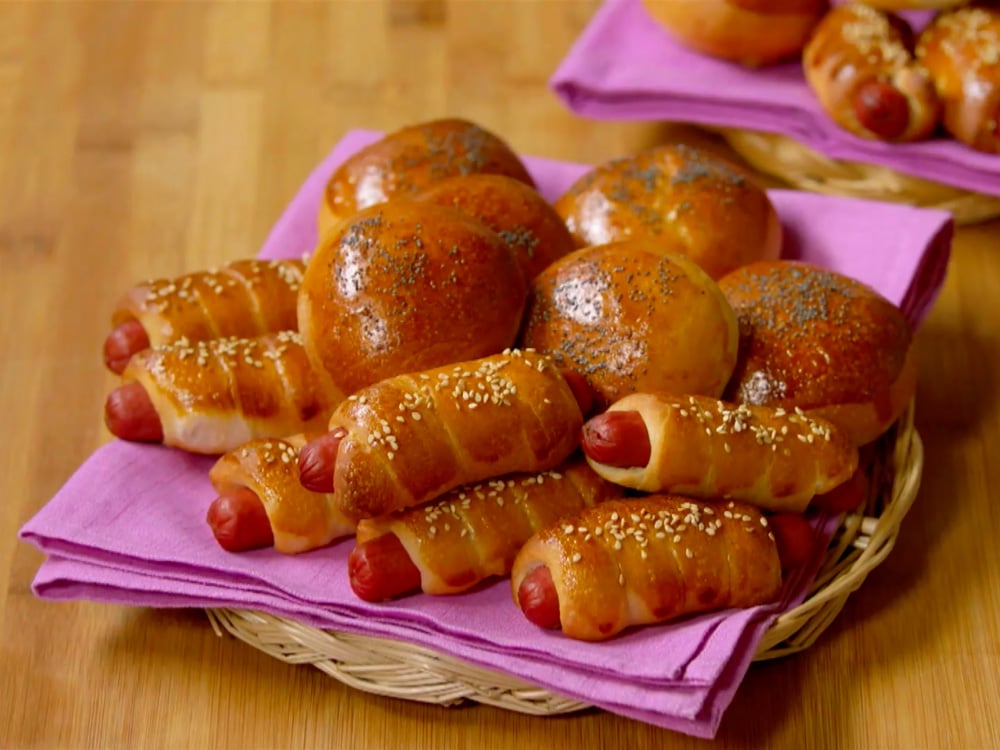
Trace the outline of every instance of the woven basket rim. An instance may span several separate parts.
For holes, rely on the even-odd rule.
[[[425,647],[391,639],[316,628],[291,619],[254,610],[217,608],[205,610],[214,630],[219,637],[225,632],[274,657],[291,664],[310,664],[348,686],[374,694],[446,706],[472,701],[532,715],[557,715],[588,709],[592,705],[557,694],[510,675],[476,666]],[[914,405],[912,401],[892,429],[880,441],[879,457],[870,477],[868,496],[855,512],[843,515],[816,578],[804,601],[775,619],[759,645],[753,661],[773,659],[801,651],[811,646],[841,611],[848,598],[891,551],[899,535],[901,524],[918,494],[924,461],[922,442],[914,424]]]
[[[719,134],[733,151],[757,171],[778,179],[798,189],[823,194],[904,203],[924,208],[940,209],[951,213],[958,224],[969,224],[989,220],[1000,216],[1000,196],[983,194],[905,174],[885,166],[835,159],[822,154],[786,135],[745,129],[719,127],[705,129]]]

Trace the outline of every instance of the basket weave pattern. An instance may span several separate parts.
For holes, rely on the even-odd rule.
[[[212,609],[206,611],[217,635],[225,631],[276,658],[292,664],[310,664],[351,687],[371,693],[446,706],[471,701],[529,714],[552,715],[588,709],[588,704],[565,698],[511,676],[477,667],[426,648],[388,639],[319,629],[282,617],[248,610]],[[808,648],[834,620],[850,596],[893,549],[902,521],[918,493],[923,464],[923,445],[914,427],[912,403],[891,431],[881,439],[870,477],[868,498],[855,512],[844,516],[828,548],[818,576],[803,603],[778,617],[762,639],[754,660],[774,659]]]
[[[886,167],[831,159],[790,138],[781,135],[721,127],[718,131],[731,148],[753,168],[799,189],[824,194],[903,203],[925,208],[933,208],[951,212],[958,224],[976,223],[1000,216],[1000,198],[967,191],[903,174]]]

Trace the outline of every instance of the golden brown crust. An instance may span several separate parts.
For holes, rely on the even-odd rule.
[[[815,496],[829,492],[850,478],[858,466],[858,451],[848,434],[829,422],[789,410],[731,404],[704,397],[686,396],[676,397],[645,393],[629,395],[612,405],[608,411],[635,411],[641,414],[650,438],[651,456],[646,466],[619,469],[590,460],[591,467],[606,479],[641,491],[676,493],[692,497],[734,499],[771,511],[803,512]]]
[[[276,551],[287,554],[296,554],[325,546],[334,540],[355,533],[355,523],[346,518],[337,510],[331,494],[317,493],[305,489],[299,480],[297,464],[298,452],[306,442],[306,436],[300,434],[281,438],[258,438],[228,452],[219,458],[208,473],[214,489],[221,494],[240,488],[250,489],[260,499],[271,525]]]
[[[937,128],[940,115],[940,103],[928,71],[914,59],[911,30],[902,19],[860,3],[850,3],[833,8],[817,27],[803,53],[803,68],[806,79],[826,113],[842,128],[862,138],[891,141],[914,141],[926,138]],[[886,122],[873,110],[888,107],[890,98],[897,100],[902,94],[902,117],[892,116],[897,125],[889,125],[889,132],[882,132]],[[876,102],[863,92],[873,85],[883,92],[889,86],[889,94],[879,95]],[[872,114],[864,115],[866,108],[872,108]]]
[[[781,571],[776,545],[762,515],[755,508],[735,503],[707,503],[676,496],[656,495],[639,498],[607,501],[560,521],[532,537],[519,552],[512,569],[511,581],[515,602],[523,579],[540,564],[548,567],[558,596],[562,632],[574,639],[596,641],[608,639],[628,627],[663,622],[690,614],[732,607],[747,607],[775,601],[781,589]]]
[[[669,254],[671,244],[651,240],[635,240],[579,250],[555,262],[533,282],[522,343],[551,355],[560,365],[580,372],[604,404],[641,389],[720,396],[732,370],[737,355],[738,331],[734,314],[715,283],[699,267],[682,255]]]
[[[451,491],[430,503],[376,519],[364,520],[358,524],[357,539],[359,544],[386,534],[395,534],[421,572],[421,587],[424,593],[441,595],[460,593],[493,576],[507,576],[520,547],[537,531],[582,509],[622,495],[623,489],[602,479],[577,455],[557,468],[539,473],[509,475]]]
[[[141,283],[128,290],[118,302],[112,315],[113,327],[132,319],[140,322],[147,333],[151,346],[173,343],[182,338],[193,341],[232,336],[245,338],[272,332],[296,329],[296,299],[305,264],[300,260],[240,260],[212,270],[183,275],[172,279],[158,279]]]
[[[510,249],[493,231],[456,210],[398,199],[360,211],[328,235],[317,249],[305,273],[298,304],[298,325],[314,367],[328,373],[340,389],[348,394],[390,376],[499,352],[515,341],[526,299],[527,284]]]
[[[593,246],[629,239],[654,239],[666,243],[673,251],[687,255],[715,279],[735,268],[756,260],[778,258],[781,249],[782,231],[777,214],[765,191],[743,171],[714,155],[686,144],[669,144],[649,149],[633,156],[617,159],[595,168],[576,181],[554,205],[580,247]]]
[[[416,196],[416,200],[454,208],[480,221],[497,233],[512,249],[527,279],[532,279],[552,262],[574,250],[575,244],[567,228],[552,206],[533,188],[522,182],[503,175],[476,174],[443,180]]]
[[[828,7],[828,0],[643,0],[643,4],[650,15],[680,43],[700,53],[754,67],[769,65],[794,56],[801,51],[812,29]]]
[[[916,383],[911,356],[911,330],[899,309],[875,291],[853,279],[803,262],[779,261],[743,267],[718,282],[740,321],[740,356],[724,398],[740,403],[777,406],[790,410],[797,407],[826,417],[848,432],[857,444],[868,443],[889,428],[912,398]]]
[[[199,342],[180,341],[174,344],[150,348],[133,356],[122,375],[122,383],[137,382],[143,385],[162,423],[164,444],[198,453],[221,454],[257,437],[276,437],[322,429],[342,395],[318,377],[310,365],[298,334],[290,330],[249,339],[225,338]]]
[[[356,519],[375,517],[428,501],[455,487],[514,472],[538,472],[560,465],[578,446],[583,417],[572,390],[549,358],[526,350],[514,351],[384,380],[349,397],[332,415],[328,429],[345,428],[347,435],[341,440],[334,468],[335,493],[342,512]]]
[[[469,121],[451,118],[435,120],[408,126],[388,134],[378,141],[357,152],[340,165],[328,181],[318,219],[320,237],[336,223],[350,216],[356,211],[385,201],[391,198],[411,196],[439,180],[454,176],[481,173],[506,175],[533,187],[533,181],[523,163],[504,141],[489,131]]]
[[[976,6],[959,9],[939,16],[920,35],[917,52],[919,58],[929,71],[943,103],[944,128],[958,140],[978,150],[990,153],[1000,153],[1000,10],[996,7]]]

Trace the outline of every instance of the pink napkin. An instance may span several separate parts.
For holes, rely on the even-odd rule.
[[[606,0],[557,70],[550,83],[556,93],[572,111],[591,118],[618,120],[656,120],[748,129],[786,135],[832,158],[886,166],[907,174],[982,193],[1000,195],[1000,155],[986,155],[946,138],[911,144],[890,144],[861,139],[837,127],[819,106],[796,61],[756,71],[688,51],[676,43],[647,13],[638,0]],[[927,14],[910,14],[917,29],[928,19]]]
[[[818,556],[788,578],[780,601],[773,605],[695,617],[672,625],[638,630],[601,645],[578,643],[531,626],[515,608],[507,581],[497,581],[459,597],[414,596],[394,603],[370,606],[350,592],[345,565],[351,541],[291,558],[268,549],[234,556],[219,549],[203,518],[214,494],[206,476],[212,460],[165,448],[115,441],[97,450],[21,531],[21,536],[48,555],[32,585],[37,596],[56,601],[81,599],[148,607],[228,607],[266,611],[316,626],[412,642],[484,667],[508,673],[550,690],[646,722],[701,737],[713,737],[763,634],[778,613],[803,600],[819,562]],[[916,326],[932,304],[945,275],[953,227],[949,215],[939,212],[778,191],[771,193],[787,229],[789,256],[816,261],[862,278],[901,305]],[[380,136],[372,131],[351,131],[313,173],[273,229],[261,253],[264,257],[295,257],[312,248],[315,241],[315,217],[325,178],[344,157]],[[555,198],[586,167],[529,158],[528,163],[546,197]],[[836,520],[816,518],[817,539],[828,540]]]

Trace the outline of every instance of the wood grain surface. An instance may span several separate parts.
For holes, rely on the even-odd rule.
[[[895,550],[855,594],[832,626],[808,652],[752,667],[712,744],[597,711],[556,718],[534,718],[487,707],[439,708],[357,692],[308,667],[287,666],[229,637],[217,637],[201,611],[154,611],[85,603],[52,604],[34,598],[29,585],[43,557],[15,534],[98,445],[110,440],[101,420],[103,398],[113,382],[101,366],[100,349],[114,296],[139,278],[177,274],[256,253],[268,230],[311,168],[350,127],[390,128],[444,114],[469,117],[502,134],[521,152],[577,161],[598,162],[677,135],[657,125],[589,122],[571,116],[548,91],[546,80],[598,5],[597,0],[343,0],[339,2],[0,2],[0,357],[0,748],[516,748],[529,747],[636,748],[1000,748],[1000,567],[994,541],[1000,536],[1000,461],[1000,222],[960,230],[948,285],[918,340],[921,377],[916,417],[928,451],[923,486]]]

